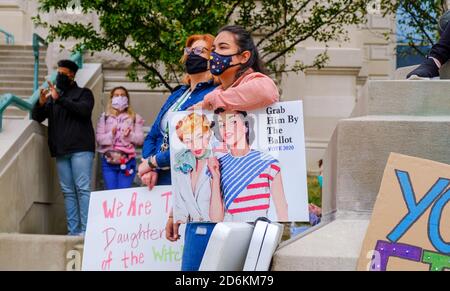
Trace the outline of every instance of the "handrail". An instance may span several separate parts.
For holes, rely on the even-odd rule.
[[[38,88],[39,68],[40,44],[47,45],[47,42],[37,34],[33,33],[32,45],[33,49],[34,59],[34,76],[33,91],[36,91]]]
[[[36,90],[34,92],[29,98],[23,99],[13,94],[9,93],[0,96],[0,133],[2,130],[3,113],[8,106],[15,106],[24,111],[29,111],[29,115],[31,119],[31,113],[36,102],[38,102],[40,94],[40,89],[48,88],[48,84],[45,80],[44,83]],[[70,58],[73,61],[81,68],[83,67],[83,53],[84,49],[83,48],[73,53]],[[56,79],[57,72],[55,70],[51,75],[49,79],[53,84]]]
[[[6,39],[6,44],[8,44],[13,45],[15,41],[14,39],[14,35],[13,34],[6,31],[0,28],[0,33],[3,33],[5,35]]]

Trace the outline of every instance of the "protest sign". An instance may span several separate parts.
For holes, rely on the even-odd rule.
[[[199,112],[195,111],[175,112],[170,115],[170,138],[172,181],[174,196],[174,216],[176,221],[184,222],[191,221],[253,221],[259,217],[266,217],[274,221],[308,221],[307,192],[304,131],[302,105],[301,101],[276,103],[266,108],[247,112],[234,111]]]
[[[151,192],[145,187],[92,192],[90,200],[88,222],[85,240],[82,269],[87,270],[180,270],[183,246],[184,230],[180,228],[181,240],[174,242],[168,241],[165,237],[165,227],[168,215],[172,205],[172,194],[170,186],[157,186]]]
[[[389,158],[384,174],[369,226],[365,238],[358,263],[358,270],[384,271],[389,270],[430,270],[435,271],[450,270],[450,203],[450,165],[443,164],[431,161],[392,153]]]

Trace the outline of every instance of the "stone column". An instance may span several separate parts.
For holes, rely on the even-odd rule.
[[[31,18],[28,12],[28,4],[33,1],[17,0],[2,0],[0,3],[0,27],[6,31],[13,34],[15,39],[15,44],[27,44],[31,43],[31,33],[32,27]],[[0,43],[5,43],[5,40],[3,34],[0,37]]]

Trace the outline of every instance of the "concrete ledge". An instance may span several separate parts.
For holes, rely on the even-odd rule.
[[[274,255],[272,267],[272,271],[320,271],[343,270],[356,270],[357,262],[360,252],[363,240],[369,223],[369,215],[363,215],[360,217],[346,217],[339,218],[308,234],[278,249]]]
[[[0,270],[18,270],[22,271],[26,270],[55,271],[62,271],[73,268],[75,261],[80,265],[82,255],[79,245],[83,243],[83,238],[79,237],[48,235],[5,234],[0,232]]]
[[[5,118],[3,121],[3,127],[2,131],[0,135],[0,175],[4,171],[11,159],[13,159],[19,152],[25,143],[33,133],[41,135],[45,137],[47,136],[46,129],[37,123],[27,119],[9,119]]]
[[[432,160],[443,163],[450,164],[449,134],[450,130],[450,116],[423,117],[403,116],[367,116],[357,118],[347,119],[340,121],[337,128],[336,181],[335,195],[337,204],[337,209],[351,211],[355,210],[362,211],[371,211],[374,205],[388,157],[391,152]]]
[[[388,81],[373,81],[369,82],[368,115],[417,115],[421,116],[444,115],[450,115],[450,104],[449,100],[450,84],[450,80],[422,80],[418,81],[410,80],[390,80]]]

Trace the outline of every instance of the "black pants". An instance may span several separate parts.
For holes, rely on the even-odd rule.
[[[432,46],[429,56],[437,59],[442,65],[447,62],[450,58],[450,23],[449,23],[441,35],[440,40],[436,44]]]

